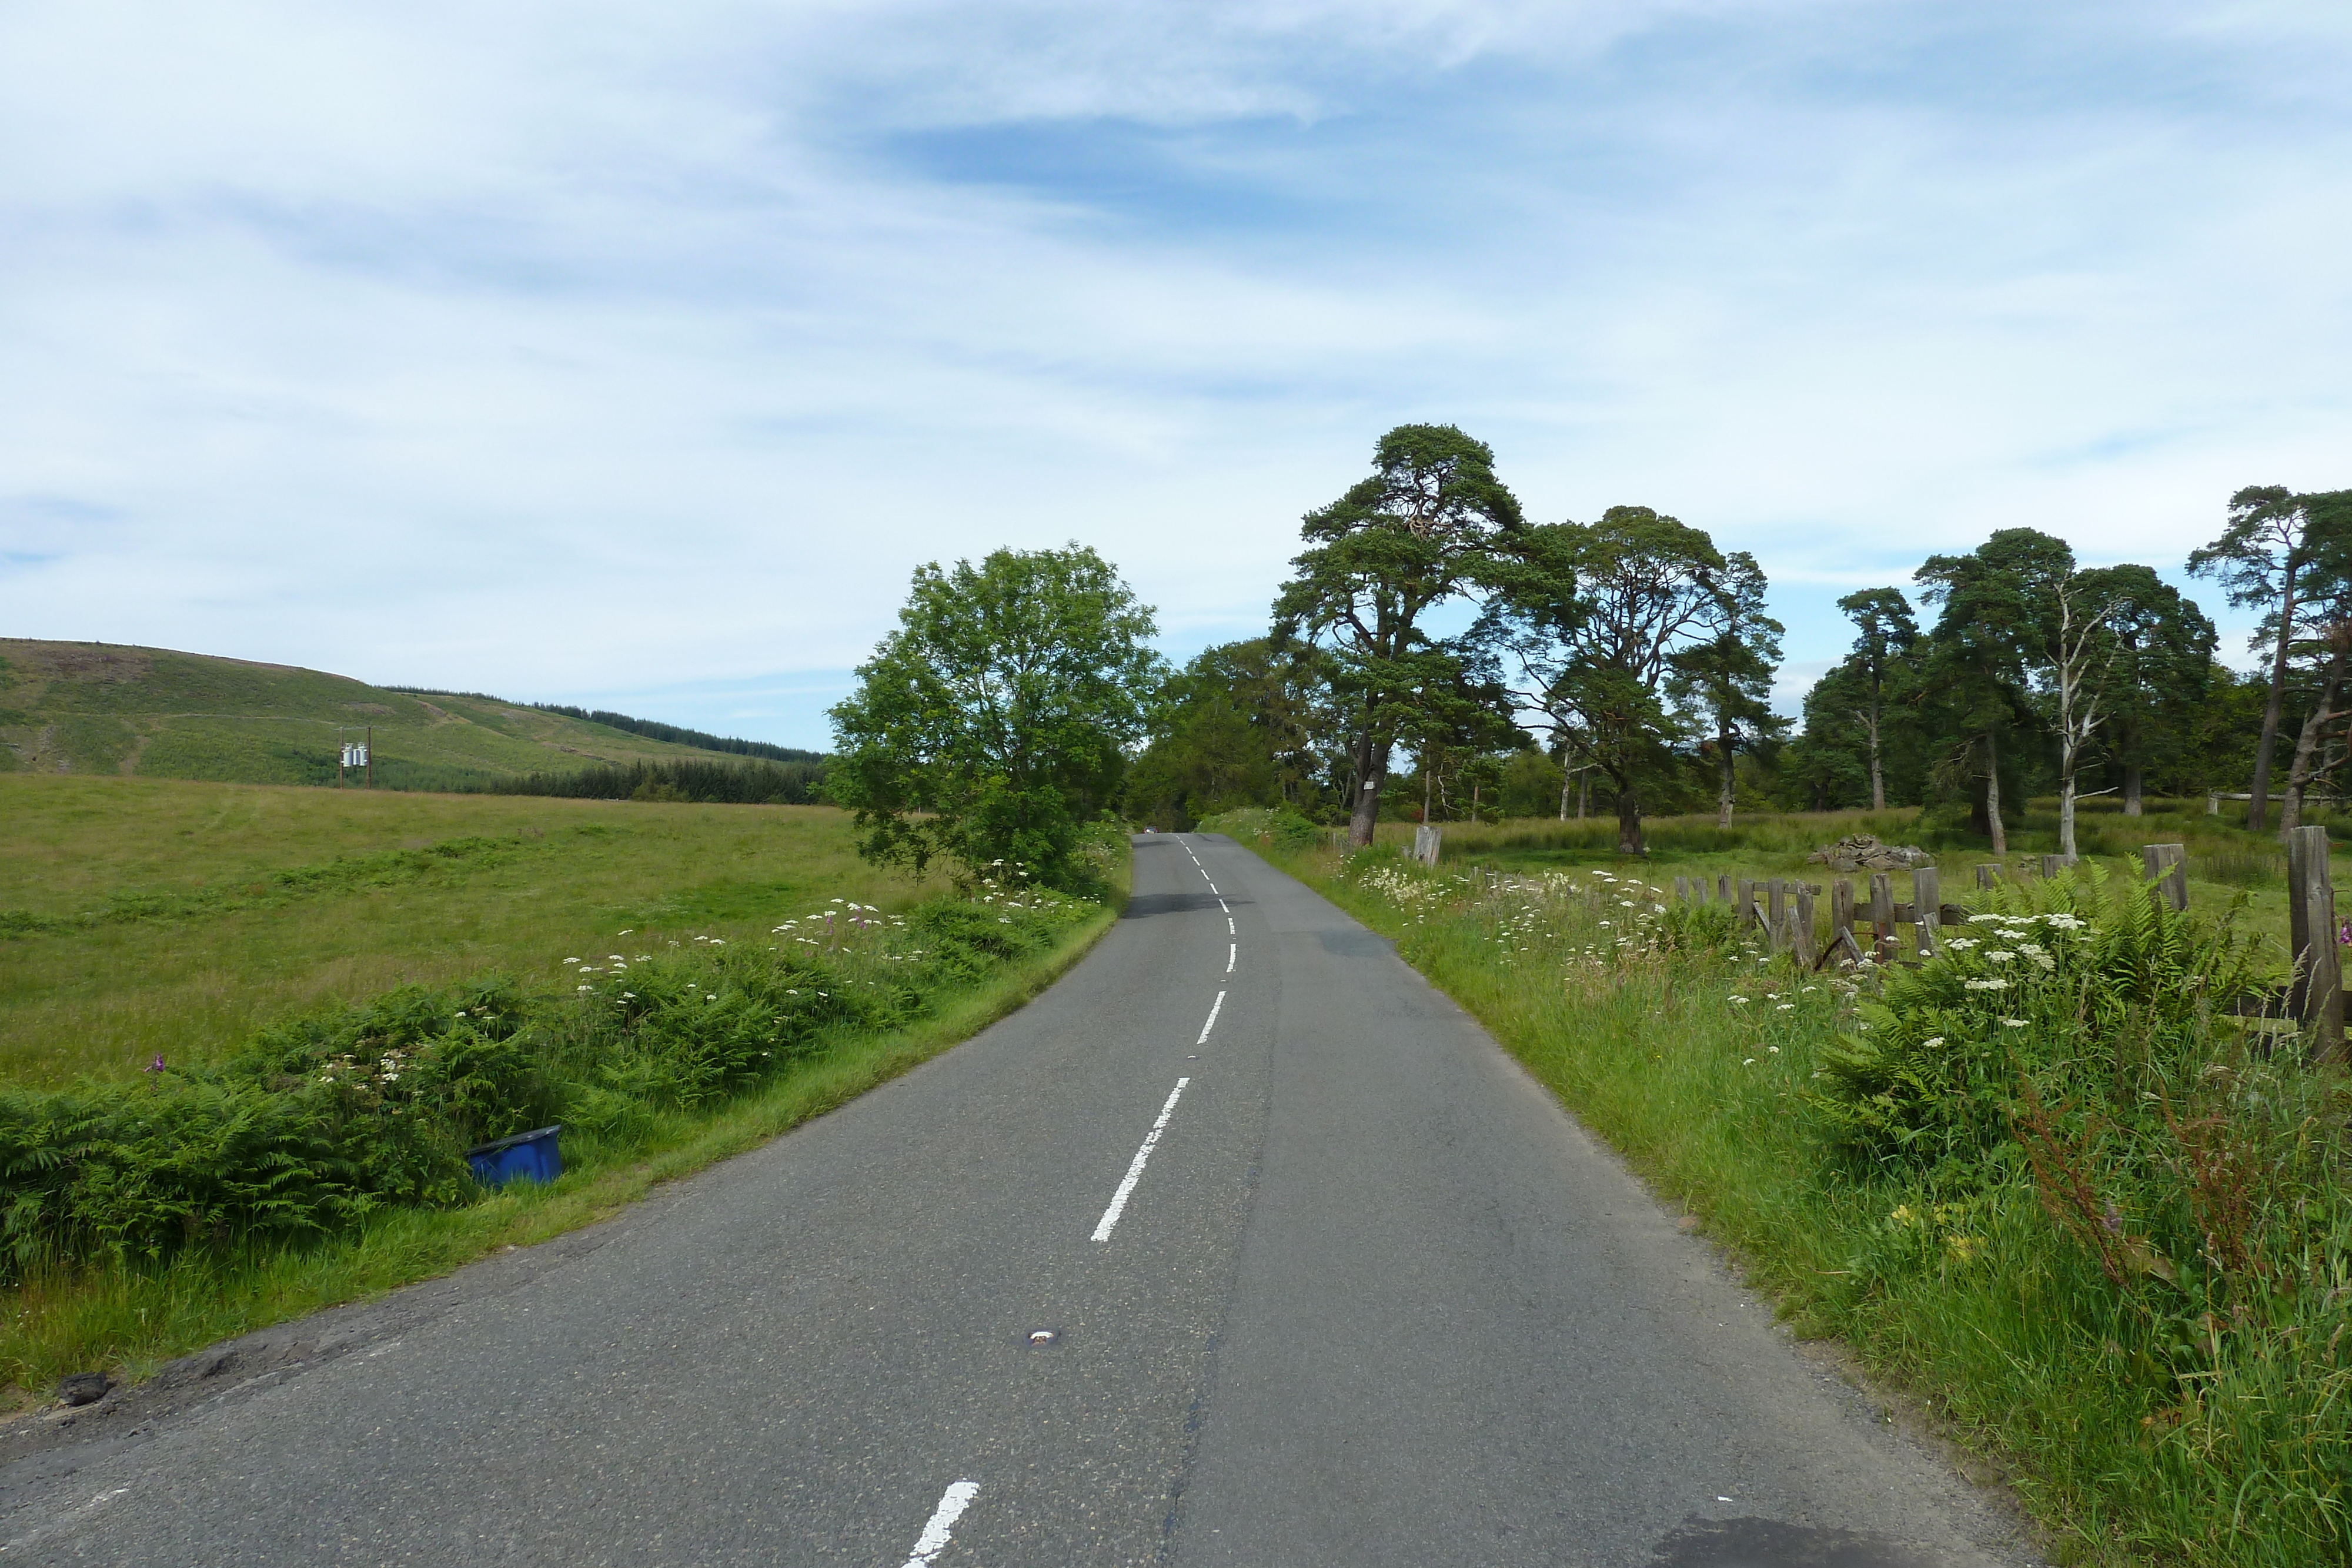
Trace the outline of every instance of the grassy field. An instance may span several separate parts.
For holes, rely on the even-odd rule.
[[[856,860],[844,813],[830,808],[672,805],[354,791],[16,774],[0,777],[0,907],[63,925],[0,940],[0,1082],[52,1085],[79,1074],[128,1075],[161,1053],[173,1062],[214,1060],[269,1018],[331,999],[353,999],[408,982],[436,983],[501,968],[531,984],[552,980],[562,957],[606,950],[619,929],[742,938],[838,896],[892,908],[915,896],[915,884]]]
[[[740,760],[487,697],[414,695],[317,671],[161,650],[100,644],[0,639],[0,773],[132,776],[278,784],[335,784],[340,744],[359,741],[373,727],[376,785],[388,789],[446,789],[538,770],[570,770],[593,763],[687,758]]]
[[[39,1089],[85,1074],[120,1082],[160,1052],[175,1064],[222,1061],[267,1022],[326,1001],[362,1002],[404,982],[447,983],[503,968],[533,992],[568,998],[577,979],[563,959],[670,952],[676,958],[639,963],[639,989],[668,962],[711,966],[725,944],[771,947],[774,925],[852,901],[878,907],[883,921],[947,890],[875,871],[854,856],[846,814],[829,808],[713,806],[394,794],[22,775],[0,779],[0,909],[21,912],[20,935],[0,935],[0,1082]],[[391,1207],[355,1228],[299,1239],[184,1248],[155,1260],[131,1257],[31,1265],[0,1300],[0,1407],[31,1408],[59,1375],[99,1367],[135,1376],[202,1344],[438,1273],[500,1246],[531,1243],[609,1214],[657,1183],[757,1145],[965,1038],[1048,985],[1116,920],[1127,873],[1123,857],[1108,865],[1113,897],[1063,919],[1045,946],[963,979],[930,1011],[898,1029],[834,1030],[816,1051],[736,1096],[687,1104],[646,1105],[608,1130],[566,1131],[563,1178],[448,1207]]]
[[[1802,878],[1824,885],[1836,874],[1805,857],[1846,834],[1873,831],[1888,842],[1916,845],[1934,853],[1945,897],[1954,900],[1975,886],[1974,867],[1995,862],[1980,836],[1923,827],[1916,807],[1885,812],[1743,813],[1728,830],[1717,828],[1713,815],[1653,818],[1644,821],[1649,852],[1642,874],[1670,887],[1675,875]],[[2101,860],[2119,874],[2138,874],[2141,844],[2179,842],[2187,845],[2192,906],[2220,910],[2244,895],[2246,926],[2284,941],[2287,925],[2284,852],[2273,836],[2258,838],[2242,827],[2243,802],[2225,802],[2226,816],[2207,816],[2203,800],[2148,800],[2144,816],[2128,819],[2112,799],[2083,802],[2077,839],[2084,856]],[[1535,819],[1443,824],[1444,861],[1519,872],[1617,865],[1614,818],[1580,821]],[[2055,801],[2037,800],[2011,837],[2006,873],[2012,879],[2033,874],[2032,860],[2056,851]],[[2329,825],[2338,855],[2345,852],[2352,831],[2341,818],[2324,813],[2306,819],[2312,825]],[[1410,846],[1413,826],[1381,823],[1379,841]],[[1897,902],[1910,898],[1910,874],[1895,873]],[[1849,873],[1864,897],[1868,873]]]
[[[1398,942],[1400,953],[1471,1012],[1580,1118],[1735,1254],[1801,1334],[1843,1340],[1884,1385],[1905,1390],[2017,1490],[2051,1531],[2059,1562],[2294,1568],[2352,1552],[2352,1424],[2341,1348],[2352,1327],[2352,1207],[2345,1181],[2346,1080],[2222,1022],[2163,1034],[2147,1006],[2085,1005],[2071,973],[2033,1006],[2016,990],[1937,1028],[1920,1053],[1990,1051],[2028,1065],[1990,1069],[1982,1103],[1923,1090],[1935,1104],[1986,1103],[1992,1155],[1935,1159],[1856,1152],[1823,1107],[1824,1075],[1857,1040],[1897,1040],[1899,1025],[1872,1001],[1906,979],[1798,975],[1717,922],[1654,894],[1679,872],[1804,873],[1803,851],[1857,825],[1854,817],[1760,818],[1721,836],[1710,821],[1654,822],[1655,864],[1620,863],[1611,824],[1591,823],[1597,844],[1556,823],[1448,829],[1445,862],[1433,872],[1400,862],[1384,828],[1381,849],[1346,856],[1327,846],[1283,851],[1239,815],[1221,825]],[[2262,860],[2241,829],[2157,815],[2127,827],[2201,852],[2209,875],[2192,884],[2192,920],[2244,891],[2233,868]],[[1979,895],[1969,877],[1952,896],[1979,906],[2071,896],[2063,883]],[[2045,1113],[2019,1111],[2020,1082],[2039,1082]],[[1520,873],[1490,881],[1458,874],[1479,862]],[[1946,881],[1981,857],[1947,856]],[[1940,963],[1987,967],[1973,951]],[[2132,896],[2121,881],[2093,899]],[[2013,1119],[2047,1113],[2047,1132]]]

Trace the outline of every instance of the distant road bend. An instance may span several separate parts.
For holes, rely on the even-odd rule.
[[[1160,1563],[1278,1568],[1533,1564],[1978,1568],[2030,1562],[2007,1517],[1801,1355],[1711,1260],[1471,1021],[1335,907],[1223,839],[1166,835],[1136,840],[1134,898],[1118,926],[1048,995],[962,1046],[814,1124],[656,1197],[609,1224],[222,1350],[186,1394],[0,1448],[0,1561],[130,1565],[852,1564],[871,1568]]]

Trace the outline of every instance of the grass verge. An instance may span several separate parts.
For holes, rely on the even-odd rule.
[[[135,1380],[204,1345],[436,1276],[503,1247],[530,1245],[610,1217],[662,1182],[686,1176],[763,1143],[938,1054],[1018,1009],[1073,966],[1116,921],[1124,900],[1126,867],[1120,864],[1109,902],[1063,932],[1048,950],[1003,967],[926,1018],[889,1033],[835,1040],[825,1050],[707,1114],[672,1111],[634,1122],[625,1139],[566,1139],[566,1175],[548,1186],[509,1187],[463,1208],[394,1208],[343,1234],[308,1243],[188,1249],[156,1263],[126,1262],[36,1271],[0,1296],[0,1375],[19,1408],[67,1373],[102,1368]]]

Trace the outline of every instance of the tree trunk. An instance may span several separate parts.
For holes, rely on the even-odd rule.
[[[2004,856],[2007,852],[2005,826],[2002,819],[1996,732],[1989,729],[1985,735],[1988,771],[1987,810],[1991,852],[1996,856]]]
[[[2314,706],[2302,727],[2295,748],[2285,790],[2279,831],[2283,840],[2298,826],[2305,791],[2313,773],[2313,758],[2324,732],[2332,718],[2346,671],[2347,648],[2352,644],[2340,644],[2328,666]]]
[[[1868,733],[1872,808],[1874,812],[1883,812],[1886,807],[1883,776],[1881,739],[1881,714],[1874,701],[1868,716]]]
[[[2283,715],[2283,705],[2290,644],[2293,639],[2295,601],[2295,570],[2291,553],[2284,577],[2280,626],[2268,698],[2255,758],[2248,820],[2249,828],[2257,834],[2264,831],[2267,821],[2268,791],[2273,750]]]
[[[1569,820],[1569,803],[1571,789],[1579,776],[1570,772],[1564,771],[1559,814],[1560,821],[1565,821]]]
[[[1732,825],[1735,803],[1735,758],[1728,735],[1718,734],[1718,747],[1721,778],[1719,793],[1718,827],[1727,829]]]
[[[2130,762],[2124,765],[2122,793],[2123,797],[2123,815],[2135,818],[2142,816],[2143,769],[2137,762]]]
[[[1424,800],[1421,821],[1425,825],[1433,821],[1431,812],[1433,769],[1424,765]]]
[[[1583,821],[1588,819],[1590,800],[1590,770],[1580,770],[1578,780],[1578,799],[1577,820]]]
[[[1367,741],[1364,756],[1366,764],[1360,769],[1360,781],[1349,824],[1349,841],[1352,847],[1362,848],[1371,844],[1379,809],[1379,792],[1385,781],[1388,763],[1388,745]]]
[[[1620,787],[1617,795],[1619,852],[1623,854],[1639,854],[1643,853],[1643,829],[1637,791],[1629,787]]]
[[[2075,827],[2076,780],[2071,769],[2062,779],[2060,799],[2059,851],[2061,857],[2070,862],[2077,858]]]

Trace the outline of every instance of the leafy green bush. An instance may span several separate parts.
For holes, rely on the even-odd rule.
[[[1874,1157],[1926,1165],[1981,1160],[2009,1143],[2022,1094],[2131,1103],[2177,1072],[2182,1061],[2205,1050],[2217,1012],[2255,989],[2254,953],[2226,917],[2216,923],[2175,912],[2135,885],[2110,897],[2111,881],[2094,864],[2074,879],[2004,890],[1963,929],[1947,934],[1942,955],[1914,969],[1888,973],[1880,999],[1857,1004],[1854,1029],[1821,1051],[1816,1110],[1843,1141]]]
[[[578,967],[570,995],[530,995],[501,975],[447,988],[408,988],[274,1023],[218,1068],[158,1068],[135,1084],[85,1082],[62,1092],[0,1091],[0,1270],[98,1258],[161,1258],[187,1247],[317,1232],[348,1226],[387,1206],[461,1204],[478,1193],[462,1154],[468,1145],[558,1121],[592,1134],[628,1138],[660,1113],[703,1111],[844,1037],[900,1026],[1010,962],[1045,948],[1088,906],[1055,894],[989,885],[974,898],[933,900],[893,919],[856,905],[785,924],[766,951],[706,938]]]
[[[1291,853],[1321,843],[1326,831],[1287,806],[1273,808],[1240,808],[1203,819],[1196,825],[1196,831],[1224,834],[1243,842],[1257,842]]]

